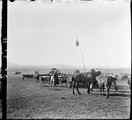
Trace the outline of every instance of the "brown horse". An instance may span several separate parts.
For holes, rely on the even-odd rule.
[[[101,74],[101,71],[93,72],[95,73],[90,72],[84,73],[79,73],[79,71],[75,71],[75,72],[72,77],[73,89],[73,94],[75,94],[74,91],[75,86],[76,88],[76,89],[79,95],[81,95],[81,93],[79,91],[78,86],[79,88],[79,83],[86,83],[87,85],[87,92],[89,95],[90,91],[90,87],[91,83],[95,82],[94,81],[94,78],[97,78],[95,77]]]

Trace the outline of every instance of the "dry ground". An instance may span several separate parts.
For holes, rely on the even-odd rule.
[[[92,94],[87,94],[86,89],[79,89],[82,94],[83,95],[78,95],[76,91],[76,95],[72,95],[72,89],[64,87],[64,85],[56,87],[51,87],[47,84],[36,83],[36,79],[28,79],[22,80],[22,79],[21,75],[8,74],[7,91],[7,118],[18,119],[29,119],[34,118],[34,119],[38,118],[45,119],[51,118],[60,119],[69,118],[67,119],[92,118],[96,119],[100,118],[111,119],[113,118],[126,119],[130,117],[130,90],[128,86],[126,81],[117,81],[118,88],[119,88],[118,92],[114,92],[114,89],[111,89],[111,93],[110,91],[111,96],[107,99],[104,98],[107,96],[100,96],[99,94],[99,90],[94,90]]]

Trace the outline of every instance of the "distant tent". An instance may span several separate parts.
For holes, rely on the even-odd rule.
[[[49,73],[51,75],[53,75],[56,71],[59,75],[60,74],[60,70],[56,69],[57,68],[52,68]]]

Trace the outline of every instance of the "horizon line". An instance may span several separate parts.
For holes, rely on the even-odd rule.
[[[16,65],[25,66],[59,66],[60,65],[61,68],[61,65],[64,66],[74,66],[82,68],[84,67],[80,65],[76,65],[72,64],[74,65],[69,64],[40,64],[42,65],[36,64],[22,64],[11,62],[7,62],[7,68],[9,63],[10,64],[10,63],[15,65],[14,66]],[[101,65],[103,66],[91,65],[85,65],[86,69],[87,67],[94,68],[98,69],[97,68],[99,69],[104,68],[106,69],[109,68],[130,68],[132,67],[124,66],[120,66],[122,67],[116,66],[105,66]],[[10,66],[11,65],[9,65],[9,66]],[[13,66],[13,65],[12,64],[12,66]]]

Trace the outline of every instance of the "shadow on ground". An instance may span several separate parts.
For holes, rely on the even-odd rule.
[[[127,92],[126,94],[122,94],[122,92],[118,93],[114,92],[116,93],[110,92],[109,91],[109,96],[113,96],[126,97],[131,97],[130,91],[129,93]],[[90,93],[94,95],[99,95],[100,93],[101,92],[97,92],[95,93]],[[106,94],[105,92],[104,95],[101,96],[106,96]]]

